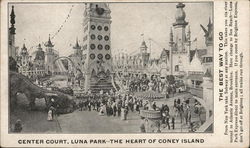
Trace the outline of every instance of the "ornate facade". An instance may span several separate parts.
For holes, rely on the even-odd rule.
[[[133,56],[129,56],[124,53],[120,53],[114,57],[114,66],[117,72],[126,72],[130,75],[146,74],[150,76],[157,75],[164,79],[168,75],[173,75],[178,80],[184,81],[186,85],[192,88],[200,88],[204,87],[203,78],[206,72],[206,77],[210,76],[211,81],[213,74],[213,25],[209,17],[207,29],[201,25],[201,26],[204,31],[205,35],[205,41],[206,49],[198,49],[191,46],[196,42],[191,40],[191,31],[186,20],[186,14],[184,10],[185,6],[183,3],[178,3],[176,6],[176,10],[175,21],[170,28],[169,43],[168,47],[165,49],[163,49],[158,59],[150,59],[150,53],[147,53],[147,48],[145,40],[142,43],[140,49],[140,53]]]

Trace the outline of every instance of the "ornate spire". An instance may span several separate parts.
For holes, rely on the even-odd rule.
[[[14,6],[12,6],[12,10],[10,15],[11,17],[11,21],[10,19],[11,25],[13,25],[14,27],[15,21],[15,15],[14,10]]]
[[[12,8],[10,16],[11,19],[10,20],[11,25],[10,29],[9,29],[11,34],[15,34],[15,30],[16,30],[14,26],[15,24],[15,19],[14,6],[12,6]]]
[[[25,45],[25,44],[24,42],[22,50],[23,49],[27,49]]]
[[[175,17],[176,21],[177,22],[173,23],[173,26],[178,27],[184,27],[189,23],[185,21],[186,15],[184,10],[182,9],[186,6],[182,3],[178,3],[176,6],[177,10],[176,11]]]
[[[209,16],[209,22],[207,26],[208,28],[212,26],[211,19]]]
[[[76,43],[74,47],[72,48],[75,49],[80,49],[81,48],[78,42],[78,38],[76,38]]]
[[[45,43],[45,46],[48,47],[54,47],[54,46],[51,41],[50,37],[50,33],[49,35],[49,39],[48,42]]]
[[[27,49],[25,45],[25,44],[24,42],[22,49],[21,48],[21,53],[22,55],[27,54]]]
[[[204,75],[204,77],[212,77],[212,75],[209,69],[207,69]]]
[[[203,25],[200,24],[200,25],[203,30],[205,34],[204,36],[206,40],[205,41],[206,46],[209,46],[213,44],[213,23],[212,25],[211,20],[209,16],[209,21],[207,26],[207,30]]]
[[[213,30],[213,23],[212,25],[211,20],[209,16],[209,22],[207,26],[208,28],[208,32],[211,34]]]
[[[147,48],[148,48],[145,41],[143,40],[140,47],[141,52],[147,52]]]
[[[37,49],[40,50],[42,50],[41,45],[39,42]]]

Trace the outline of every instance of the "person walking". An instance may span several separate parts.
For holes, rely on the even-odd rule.
[[[174,130],[175,128],[175,119],[177,110],[175,106],[173,106],[169,111],[169,113],[171,120],[172,129]]]
[[[126,106],[124,112],[124,120],[127,120],[128,110],[128,106]]]
[[[114,101],[112,105],[113,112],[113,116],[116,116],[117,108],[115,101]]]
[[[170,126],[169,122],[170,116],[168,111],[167,110],[165,111],[166,115],[166,122],[165,120],[166,124],[166,125],[170,131]]]
[[[180,105],[178,105],[178,112],[180,116],[181,124],[183,123],[183,119],[185,116],[183,103]]]
[[[163,103],[160,111],[161,111],[162,124],[165,124],[166,116],[166,114],[164,109],[164,105]]]
[[[187,121],[190,126],[191,120],[191,109],[188,103],[187,106]]]
[[[146,133],[145,121],[143,120],[146,118],[142,117],[141,118],[140,131],[142,133]]]
[[[91,111],[91,101],[88,101],[88,110]]]
[[[140,112],[140,104],[138,100],[136,102],[136,110],[139,114]]]
[[[47,119],[48,121],[52,121],[53,119],[53,115],[51,114],[53,114],[51,109],[49,109]]]
[[[156,102],[154,102],[152,106],[153,110],[157,110],[156,109],[157,105],[156,107]]]
[[[14,127],[14,132],[16,133],[20,133],[22,130],[23,129],[22,124],[20,119],[18,119],[15,124]]]
[[[83,104],[82,99],[79,103],[80,111],[84,110],[83,109]]]

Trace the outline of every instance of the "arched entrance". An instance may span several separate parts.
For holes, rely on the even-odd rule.
[[[69,57],[63,56],[64,57],[59,57],[54,60],[53,63],[53,70],[52,74],[55,75],[59,74],[60,75],[67,75],[73,72],[74,74],[76,71],[76,69],[73,61]]]

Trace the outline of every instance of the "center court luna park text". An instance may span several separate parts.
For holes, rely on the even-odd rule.
[[[204,143],[204,139],[111,139],[107,140],[103,139],[77,139],[73,140],[59,139],[46,139],[48,140],[40,139],[31,139],[27,140],[21,139],[23,140],[18,140],[18,144],[104,144],[108,143],[115,144],[130,143],[130,144],[149,143],[188,143]]]

